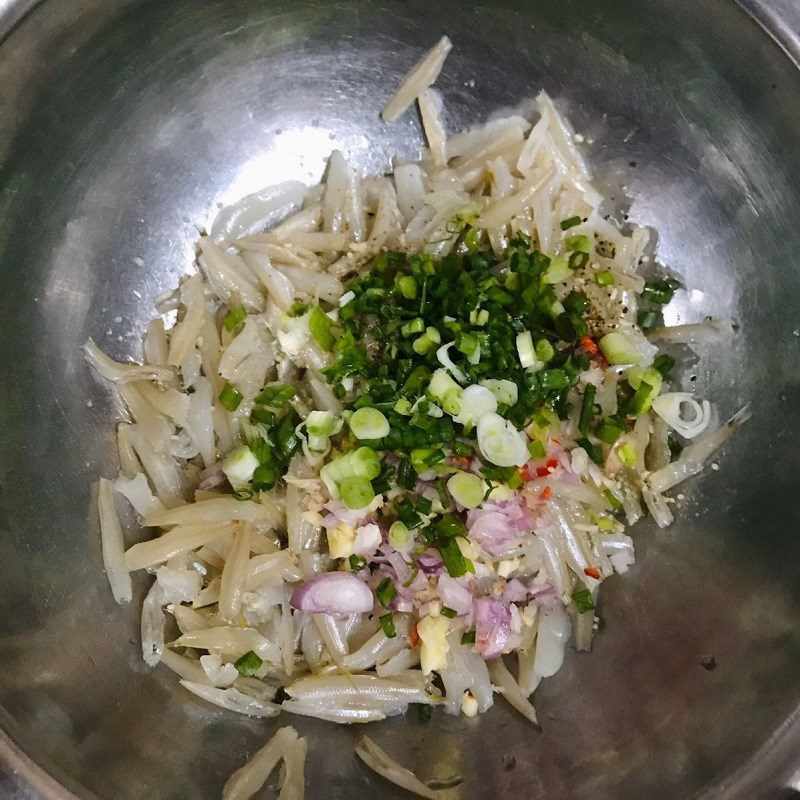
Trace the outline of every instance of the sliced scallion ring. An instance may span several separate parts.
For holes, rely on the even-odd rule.
[[[371,407],[365,407],[359,409],[354,412],[348,421],[348,424],[354,436],[358,439],[367,440],[380,439],[388,435],[390,430],[390,426],[388,421],[384,414],[379,410]]]
[[[473,509],[478,507],[483,501],[487,487],[485,482],[480,476],[465,472],[458,472],[450,477],[447,482],[447,488],[451,495],[457,503],[468,509]]]

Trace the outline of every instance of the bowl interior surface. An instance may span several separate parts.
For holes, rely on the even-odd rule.
[[[666,311],[670,325],[724,314],[740,325],[735,338],[708,347],[698,360],[683,350],[680,385],[715,400],[726,417],[748,402],[754,415],[703,475],[680,487],[674,526],[663,532],[644,522],[634,530],[638,561],[630,574],[608,581],[599,611],[604,624],[591,654],[569,654],[565,668],[535,694],[543,731],[537,733],[500,703],[480,720],[453,719],[439,712],[425,725],[413,715],[369,727],[368,734],[426,778],[464,781],[441,797],[615,800],[769,796],[783,778],[800,700],[800,564],[798,473],[800,250],[800,74],[787,56],[741,8],[724,0],[654,0],[404,3],[214,0],[47,0],[27,16],[0,46],[0,431],[0,722],[14,741],[79,797],[180,800],[216,797],[226,777],[284,720],[260,722],[209,707],[182,690],[167,668],[146,669],[138,646],[138,605],[149,581],[138,575],[133,606],[116,607],[104,577],[89,488],[99,475],[114,477],[113,404],[85,367],[79,348],[89,334],[114,357],[136,357],[153,298],[191,268],[197,228],[209,223],[219,205],[280,179],[319,180],[331,149],[339,148],[364,171],[385,170],[392,155],[416,156],[423,142],[416,113],[384,126],[377,113],[408,67],[443,32],[456,43],[439,81],[452,131],[528,101],[544,86],[581,132],[611,208],[659,231],[659,257],[688,287]],[[359,731],[293,718],[309,741],[308,798],[401,798],[407,795],[361,769],[352,752]],[[716,658],[715,670],[700,665],[707,655]]]

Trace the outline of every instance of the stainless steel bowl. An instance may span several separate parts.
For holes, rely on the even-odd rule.
[[[741,323],[735,340],[709,349],[685,381],[719,400],[724,413],[750,401],[754,418],[718,458],[720,467],[684,486],[677,523],[664,533],[646,524],[636,528],[637,568],[610,582],[601,610],[605,623],[592,654],[570,655],[566,668],[536,694],[544,731],[538,734],[500,705],[481,719],[459,720],[437,714],[426,726],[411,718],[370,726],[369,733],[426,777],[464,778],[442,798],[645,800],[783,798],[800,770],[800,493],[798,489],[800,248],[800,8],[795,0],[665,0],[430,2],[186,0],[3,0],[0,8],[0,227],[0,391],[0,693],[5,797],[209,798],[274,726],[208,707],[181,690],[166,669],[146,670],[138,652],[136,611],[114,606],[102,570],[97,531],[88,511],[90,481],[114,474],[111,404],[86,371],[78,348],[89,333],[116,356],[135,356],[154,295],[175,283],[191,261],[196,227],[209,221],[216,204],[281,178],[318,179],[329,149],[340,146],[364,169],[384,169],[392,153],[415,154],[422,139],[413,113],[388,128],[378,120],[379,107],[412,61],[444,31],[457,43],[440,81],[453,129],[548,88],[586,136],[603,186],[633,220],[659,228],[661,259],[683,276],[689,289],[669,310],[669,323],[725,313]],[[402,798],[404,794],[359,768],[351,749],[358,732],[300,720],[296,724],[310,740],[309,798]]]

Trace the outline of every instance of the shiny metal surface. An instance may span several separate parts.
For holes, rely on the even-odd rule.
[[[644,524],[636,530],[637,564],[631,575],[611,581],[600,611],[605,622],[592,655],[572,653],[564,670],[536,694],[543,732],[535,733],[501,704],[481,719],[396,720],[370,727],[369,734],[425,777],[465,779],[442,798],[776,800],[800,783],[800,559],[797,434],[800,411],[800,270],[800,83],[797,0],[739,6],[725,0],[660,0],[404,3],[214,0],[46,0],[23,18],[0,47],[0,431],[0,725],[16,745],[0,738],[0,758],[6,765],[2,796],[190,800],[216,797],[223,782],[275,725],[211,709],[182,691],[167,669],[146,670],[139,655],[136,612],[115,607],[105,581],[87,487],[100,474],[115,474],[110,402],[88,374],[77,349],[89,333],[115,356],[134,355],[155,294],[172,285],[190,264],[196,227],[209,221],[216,204],[283,178],[318,179],[330,148],[341,147],[364,169],[384,168],[392,153],[414,154],[422,139],[412,113],[390,128],[380,123],[378,109],[410,62],[443,31],[457,44],[441,78],[452,129],[548,88],[590,140],[590,155],[616,206],[660,231],[660,256],[690,287],[669,310],[670,323],[729,313],[742,324],[737,340],[712,349],[685,380],[716,398],[725,413],[751,401],[755,416],[708,473],[684,486],[676,525],[664,533]],[[400,798],[406,795],[364,772],[351,753],[357,732],[299,720],[295,724],[309,739],[308,798]],[[0,20],[7,30],[32,3],[3,1]],[[716,670],[700,666],[707,654],[716,657]]]

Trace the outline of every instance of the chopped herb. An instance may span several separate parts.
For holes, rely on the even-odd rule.
[[[461,639],[461,645],[474,645],[476,641],[476,634],[475,630],[471,630],[462,634]]]
[[[232,332],[247,318],[247,310],[242,306],[234,306],[224,319],[224,327],[227,332]]]
[[[584,268],[589,263],[590,257],[589,252],[577,251],[571,253],[568,260],[569,268],[576,271]]]
[[[362,557],[358,555],[354,554],[349,556],[349,565],[352,571],[356,572],[362,570],[366,565],[366,560]]]
[[[596,393],[596,387],[592,384],[587,384],[584,391],[581,408],[578,429],[585,437],[589,430],[594,414],[594,405]]]
[[[395,638],[397,634],[394,622],[394,618],[392,613],[388,613],[379,617],[379,621],[384,634],[388,638]]]
[[[575,607],[579,613],[585,613],[595,609],[595,605],[591,593],[588,589],[582,589],[573,593],[572,600]]]
[[[614,510],[618,511],[623,509],[623,504],[610,489],[606,488],[603,492],[604,496]]]
[[[668,278],[651,282],[647,282],[642,292],[642,298],[658,305],[666,305],[672,300],[675,292],[681,286],[680,282],[674,279]]]
[[[396,594],[396,587],[390,578],[385,578],[377,587],[375,591],[376,596],[381,605],[388,607],[393,600]]]
[[[658,354],[653,361],[653,368],[657,370],[665,378],[675,365],[675,359],[666,354]]]
[[[582,317],[576,314],[568,312],[564,312],[555,319],[555,329],[562,340],[569,342],[573,342],[588,334],[588,325]]]
[[[414,510],[423,515],[430,515],[433,505],[432,501],[427,498],[420,496],[413,503]]]
[[[274,409],[280,409],[296,396],[296,390],[293,386],[282,383],[277,383],[266,386],[256,397],[254,401],[256,404],[268,406]]]
[[[606,418],[599,425],[595,433],[598,439],[612,446],[622,434],[624,429],[611,420]]]
[[[441,612],[442,615],[448,618],[453,618],[457,616],[457,612],[453,609],[445,606],[446,607],[442,607]]]
[[[467,527],[458,517],[451,513],[447,513],[430,525],[431,532],[437,537],[441,539],[451,539],[457,536],[466,537],[467,531]]]
[[[577,235],[567,236],[564,240],[565,247],[569,250],[589,254],[591,250],[591,243],[588,236],[584,234],[575,234]]]
[[[591,460],[597,464],[602,466],[604,462],[603,455],[599,448],[586,437],[576,439],[577,444],[584,449]]]
[[[657,319],[657,312],[652,310],[642,310],[638,312],[637,319],[638,324],[641,328],[646,329],[652,328],[655,324]]]
[[[601,270],[596,273],[595,278],[598,285],[604,287],[614,285],[615,281],[613,273],[609,270]]]
[[[582,218],[576,215],[568,218],[561,221],[560,226],[561,230],[565,231],[582,223]]]
[[[409,460],[402,460],[397,471],[397,483],[402,489],[411,490],[416,486],[417,479],[416,472]]]
[[[218,398],[221,405],[227,410],[232,413],[237,409],[243,399],[243,395],[231,384],[226,384],[220,393]]]
[[[262,665],[263,661],[256,653],[251,650],[246,653],[234,662],[234,666],[241,675],[248,677],[255,675]]]
[[[417,704],[417,718],[420,723],[426,723],[430,721],[432,717],[432,706],[425,704]]]
[[[448,538],[439,544],[438,548],[446,568],[451,577],[460,577],[468,573],[474,573],[475,569],[471,561],[462,554],[458,544],[456,538]]]
[[[314,338],[323,350],[330,352],[332,351],[336,342],[336,338],[333,333],[334,324],[330,317],[323,311],[319,305],[316,305],[312,311],[309,320],[309,330]]]

